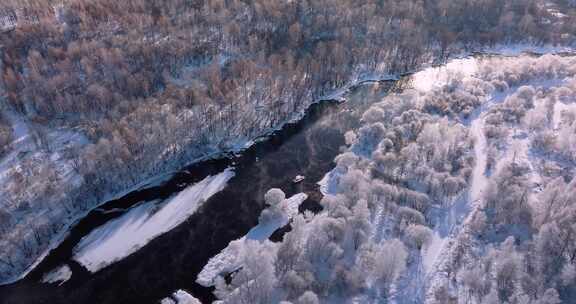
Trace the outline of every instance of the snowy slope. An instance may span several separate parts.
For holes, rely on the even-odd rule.
[[[75,160],[69,157],[69,150],[78,150],[89,143],[86,136],[76,130],[59,128],[43,130],[46,143],[38,142],[37,137],[29,122],[9,108],[0,104],[1,113],[11,124],[13,132],[13,140],[6,155],[0,159],[0,183],[5,191],[0,191],[0,205],[1,209],[11,215],[14,227],[2,235],[0,246],[9,252],[10,256],[6,257],[12,265],[0,264],[0,278],[5,278],[0,283],[9,283],[19,280],[32,270],[48,253],[52,249],[62,241],[67,234],[67,228],[53,235],[50,242],[42,247],[34,245],[33,254],[28,253],[24,254],[14,240],[28,242],[34,238],[34,228],[49,225],[52,218],[67,217],[71,224],[84,214],[69,214],[65,208],[56,209],[48,203],[66,197],[68,191],[72,191],[83,183],[83,178],[76,169]],[[29,202],[34,202],[41,199],[44,203],[30,208]],[[46,179],[56,180],[60,182],[54,186],[46,182]],[[51,196],[46,198],[46,192]],[[27,191],[20,191],[23,187]]]

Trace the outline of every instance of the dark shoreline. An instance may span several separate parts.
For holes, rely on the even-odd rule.
[[[304,208],[314,210],[319,208],[320,197],[316,183],[333,166],[332,161],[344,143],[343,132],[353,128],[357,121],[350,119],[353,109],[362,108],[355,99],[356,95],[369,94],[359,88],[372,86],[360,84],[350,89],[350,101],[342,104],[326,101],[318,102],[310,107],[301,121],[288,124],[268,137],[242,152],[218,159],[211,159],[186,167],[160,186],[134,191],[119,199],[109,201],[91,212],[74,227],[64,242],[54,250],[23,280],[0,288],[0,297],[11,303],[155,303],[177,289],[185,289],[205,303],[213,301],[212,289],[202,287],[194,282],[196,276],[208,259],[227,246],[228,242],[240,237],[256,224],[258,216],[263,207],[263,194],[271,187],[280,187],[289,195],[305,191],[310,197],[304,204]],[[126,209],[140,202],[167,198],[189,185],[231,166],[236,168],[237,176],[231,180],[227,188],[207,201],[200,210],[177,228],[155,239],[135,254],[94,274],[89,273],[77,263],[70,260],[73,248],[85,234],[124,212],[105,212],[119,208]],[[60,287],[38,283],[43,274],[62,264],[67,262],[73,271],[72,279]],[[378,91],[381,95],[393,86],[394,81],[384,81]],[[306,181],[295,185],[291,179],[299,173],[307,176]],[[326,126],[318,126],[330,118]],[[198,250],[199,243],[202,249]]]

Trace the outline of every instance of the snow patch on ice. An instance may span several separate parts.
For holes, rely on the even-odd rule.
[[[63,265],[45,274],[44,275],[41,281],[43,283],[59,283],[58,286],[62,285],[70,279],[72,275],[72,271],[68,265]]]
[[[157,201],[149,202],[135,207],[122,216],[107,223],[93,231],[82,239],[80,243],[74,248],[74,259],[90,271],[95,272],[107,266],[128,256],[143,247],[154,238],[171,230],[183,222],[199,208],[205,201],[218,192],[224,189],[227,183],[235,174],[233,169],[229,168],[219,174],[207,177],[203,180],[185,189],[175,196],[159,206]]]

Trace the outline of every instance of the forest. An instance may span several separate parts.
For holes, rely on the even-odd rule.
[[[226,279],[223,273],[217,280],[215,295],[225,303],[391,303],[473,303],[548,304],[571,303],[576,282],[575,184],[576,58],[545,55],[540,57],[529,56],[464,59],[458,65],[439,68],[441,73],[447,74],[446,80],[430,88],[426,71],[413,75],[413,88],[386,97],[363,114],[363,127],[347,134],[348,148],[336,158],[336,168],[329,173],[324,183],[331,184],[321,202],[325,210],[318,214],[306,213],[297,216],[281,242],[263,241],[246,244],[241,268]]]
[[[154,1],[146,0],[115,1],[109,0],[3,0],[0,6],[0,182],[4,190],[0,194],[0,283],[20,277],[59,237],[80,216],[104,201],[153,177],[205,157],[242,148],[253,140],[301,116],[311,103],[330,97],[331,92],[367,79],[381,79],[414,71],[426,64],[441,63],[452,56],[509,44],[568,45],[574,44],[576,31],[576,8],[573,1],[507,0],[426,1],[420,0],[319,0],[315,1],[245,0]],[[388,148],[373,158],[382,165],[373,168],[382,180],[398,183],[416,182],[428,188],[429,198],[407,189],[394,194],[411,208],[400,209],[404,224],[424,224],[428,200],[461,192],[470,178],[471,157],[465,153],[470,147],[463,130],[452,128],[448,120],[440,120],[429,126],[426,113],[410,111],[393,118],[399,133],[389,138]],[[436,158],[427,159],[431,172],[419,172],[410,158],[396,161],[401,149],[426,149],[431,139],[416,137],[422,129],[427,134],[444,134],[454,144]],[[366,126],[357,133],[359,154],[368,153],[387,132],[387,126],[382,123]],[[445,106],[431,99],[426,112],[447,111],[447,117],[477,106],[473,99]],[[543,151],[559,146],[563,157],[573,157],[569,149],[543,130],[539,140]],[[421,146],[394,146],[400,138],[420,141]],[[365,119],[377,119],[382,114],[374,110]],[[339,162],[354,162],[353,155],[344,155]],[[385,274],[389,281],[398,276],[395,272]],[[424,185],[429,178],[443,181]],[[442,161],[450,159],[449,170]]]

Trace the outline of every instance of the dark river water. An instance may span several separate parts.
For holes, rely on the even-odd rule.
[[[184,289],[205,303],[213,301],[212,289],[203,287],[195,283],[196,276],[209,259],[227,246],[229,242],[241,237],[257,224],[258,216],[264,207],[263,196],[267,190],[274,187],[282,189],[288,197],[302,191],[310,196],[300,209],[320,210],[319,201],[321,197],[316,184],[333,166],[333,160],[344,144],[344,132],[358,127],[361,114],[370,104],[379,100],[391,90],[397,88],[400,82],[390,82],[360,84],[347,94],[347,102],[339,103],[326,101],[313,105],[301,121],[289,125],[238,155],[201,162],[185,168],[160,186],[133,192],[117,200],[111,201],[91,213],[73,228],[69,237],[24,279],[14,284],[0,287],[0,304],[10,304],[45,303],[49,304],[68,303],[80,304],[97,303],[156,303],[178,289]],[[71,259],[73,247],[93,229],[122,214],[118,212],[106,213],[101,210],[127,209],[139,202],[170,197],[184,188],[210,175],[219,173],[230,166],[235,166],[236,177],[232,178],[224,190],[211,197],[199,210],[186,221],[171,231],[156,238],[136,253],[93,274]],[[72,278],[61,286],[40,283],[43,274],[66,262],[73,271]],[[300,174],[307,177],[302,183],[293,184],[291,179]],[[277,232],[272,238],[282,238]]]

